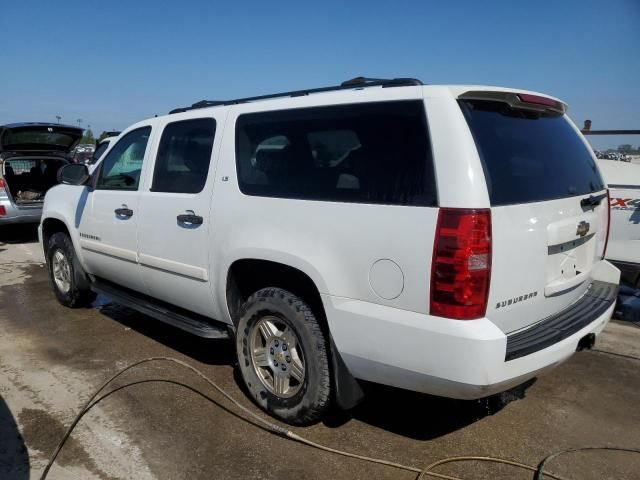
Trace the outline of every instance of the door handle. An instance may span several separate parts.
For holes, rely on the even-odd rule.
[[[121,217],[129,218],[129,217],[133,216],[133,210],[129,209],[126,204],[125,206],[123,203],[122,208],[118,208],[114,210],[116,216]]]
[[[203,217],[195,214],[193,210],[187,210],[187,213],[183,214],[177,215],[177,221],[182,224],[189,225],[201,225],[203,222]]]
[[[581,206],[584,208],[593,208],[598,205],[599,205],[601,201],[605,198],[606,198],[607,194],[605,194],[607,193],[596,196],[590,195],[590,196],[581,200]]]

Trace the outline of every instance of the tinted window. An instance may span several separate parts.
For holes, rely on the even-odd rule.
[[[208,118],[204,118],[171,123],[166,126],[162,135],[156,160],[152,187],[151,191],[182,193],[196,193],[201,192],[206,182],[210,162],[215,132],[215,120]]]
[[[604,184],[589,150],[566,119],[562,115],[536,113],[512,109],[502,102],[466,101],[461,103],[482,160],[492,205],[504,205],[548,200],[586,194],[602,190]]]
[[[4,130],[0,129],[1,135],[1,142],[3,150],[26,150],[30,148],[40,149],[47,148],[54,150],[68,150],[82,135],[82,130],[71,127],[52,125],[31,125],[27,126],[9,127]]]
[[[432,161],[423,103],[419,101],[357,104],[245,114],[238,118],[236,129],[236,153],[240,189],[245,194],[303,199],[405,205],[435,206],[437,202]]]
[[[104,159],[101,164],[101,170],[97,185],[98,189],[137,190],[139,183],[142,165],[149,136],[151,131],[151,127],[145,127],[130,132],[117,142]]]

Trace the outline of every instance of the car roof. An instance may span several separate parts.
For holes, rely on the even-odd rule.
[[[366,88],[355,86],[351,88],[328,89],[320,89],[304,91],[285,92],[281,94],[275,94],[224,101],[209,101],[205,100],[194,103],[191,107],[178,108],[171,111],[168,115],[172,115],[200,110],[219,109],[236,105],[280,103],[285,102],[294,105],[298,103],[304,103],[305,98],[324,98],[331,96],[359,95],[363,91],[374,92],[389,88],[384,85],[366,85]],[[460,84],[427,85],[417,84],[404,84],[393,87],[393,91],[404,91],[417,88],[421,88],[425,96],[434,95],[450,95],[457,97],[469,91],[477,91],[521,93],[545,97],[561,103],[566,106],[565,102],[558,98],[544,93],[518,88],[486,85]]]
[[[381,92],[397,92],[398,99],[409,98],[412,91],[415,95],[416,89],[421,89],[423,97],[452,97],[457,98],[468,91],[490,91],[528,94],[545,97],[561,103],[566,108],[566,104],[559,99],[550,95],[525,89],[521,89],[497,86],[462,84],[424,85],[418,80],[407,78],[387,80],[376,80],[372,82],[360,84],[344,84],[339,86],[263,95],[241,99],[222,101],[199,101],[188,107],[174,109],[166,115],[151,117],[135,123],[126,128],[123,133],[145,126],[150,126],[170,118],[177,121],[196,117],[210,111],[219,111],[236,107],[243,107],[244,112],[249,109],[259,111],[283,108],[292,108],[303,107],[313,103],[310,99],[318,99],[319,103],[325,104],[327,98],[334,99],[340,104],[348,103],[352,97],[357,97],[357,101],[373,101],[377,98],[388,100],[389,96]],[[387,85],[383,82],[394,82]]]

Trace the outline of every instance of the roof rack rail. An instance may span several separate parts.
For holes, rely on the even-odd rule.
[[[194,109],[203,108],[214,106],[224,105],[226,103],[223,101],[217,101],[203,100],[193,104],[189,107],[182,107],[174,109],[169,112],[171,114],[177,113],[184,112]]]
[[[333,86],[291,91],[236,99],[224,101],[217,101],[203,100],[195,103],[188,107],[183,107],[174,109],[169,112],[171,114],[183,112],[206,107],[237,104],[284,97],[292,97],[305,96],[311,94],[350,89],[354,88],[358,89],[368,87],[379,86],[385,88],[389,87],[412,86],[419,86],[424,84],[420,80],[412,78],[401,78],[385,79],[369,78],[360,76],[343,82],[339,85]]]

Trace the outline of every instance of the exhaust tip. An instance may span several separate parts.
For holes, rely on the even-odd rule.
[[[594,333],[590,333],[580,339],[577,346],[576,351],[581,351],[587,349],[592,349],[595,343],[596,336]]]

